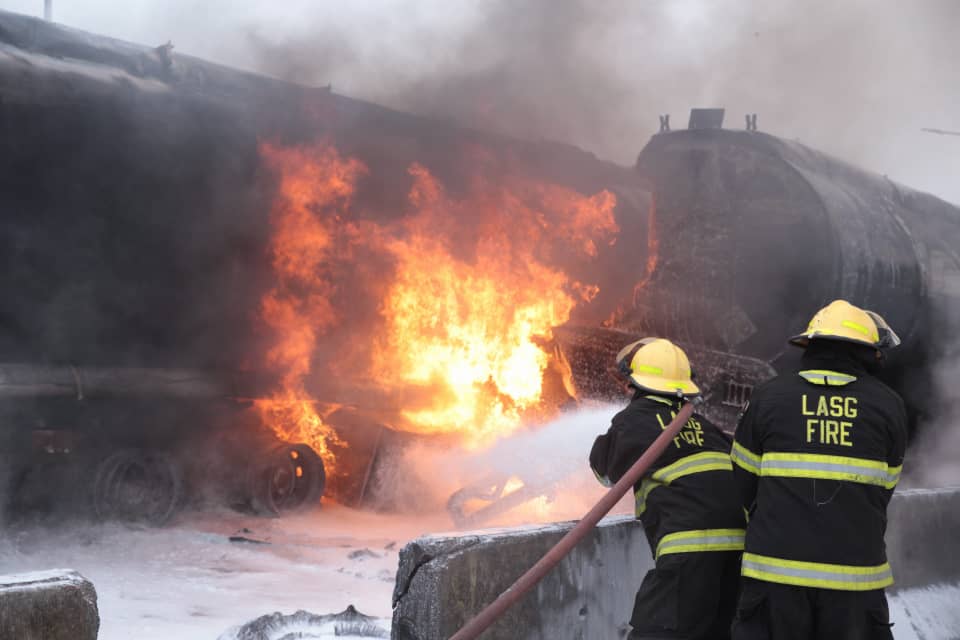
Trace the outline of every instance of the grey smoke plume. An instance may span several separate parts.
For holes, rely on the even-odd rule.
[[[575,143],[606,158],[629,164],[657,125],[657,114],[671,113],[675,127],[684,125],[690,106],[726,106],[728,127],[740,127],[745,113],[757,113],[761,130],[800,140],[912,186],[959,202],[960,187],[954,178],[960,168],[960,138],[920,132],[923,127],[960,129],[960,73],[954,63],[960,52],[955,30],[960,21],[960,4],[951,0],[899,3],[768,0],[665,0],[649,2],[569,0],[490,1],[485,3],[424,1],[414,4],[389,0],[348,5],[307,1],[232,3],[221,0],[140,0],[119,11],[113,2],[89,0],[58,5],[56,18],[68,24],[150,44],[173,40],[179,51],[311,84],[333,84],[335,91],[406,110],[526,137],[543,137]],[[3,0],[0,6],[25,10],[41,2]]]
[[[910,486],[931,487],[960,486],[960,427],[960,400],[957,389],[957,381],[960,374],[960,364],[954,351],[934,365],[932,378],[933,388],[931,395],[932,410],[918,432],[916,440],[908,450],[904,466],[904,473]]]

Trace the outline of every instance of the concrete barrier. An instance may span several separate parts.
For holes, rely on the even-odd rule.
[[[569,530],[574,523],[559,523],[550,525],[422,537],[408,544],[401,552],[394,598],[393,640],[446,640],[467,620],[495,598]],[[642,527],[630,516],[606,518],[552,573],[483,636],[484,640],[582,640],[624,638],[636,589],[653,563]],[[889,508],[888,554],[897,582],[893,591],[904,590],[905,596],[892,602],[908,610],[912,593],[924,594],[923,586],[960,584],[960,488],[934,490],[909,490],[896,493]]]
[[[925,490],[906,490],[895,494],[888,511],[889,524],[886,538],[888,555],[895,579],[894,591],[940,583],[960,582],[960,487]],[[956,634],[960,638],[960,628]]]
[[[446,536],[426,536],[413,541],[402,550],[394,598],[393,639],[398,640],[429,640],[449,638],[465,621],[493,599],[535,562],[569,530],[573,522]],[[652,565],[649,548],[641,526],[633,517],[607,518],[518,605],[514,607],[484,635],[485,640],[555,640],[559,638],[582,640],[625,638],[635,589]]]
[[[91,583],[78,573],[66,569],[32,573],[0,576],[0,638],[22,640],[96,640],[100,623],[95,589]]]

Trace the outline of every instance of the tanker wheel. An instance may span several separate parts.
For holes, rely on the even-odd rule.
[[[96,516],[100,519],[117,520],[153,526],[160,526],[166,523],[176,511],[182,499],[182,481],[178,470],[166,456],[137,450],[123,450],[110,455],[98,465],[95,476],[93,492],[93,505]]]
[[[324,465],[318,454],[307,444],[280,444],[269,450],[251,464],[250,483],[251,504],[255,512],[264,515],[280,515],[316,505],[324,492],[326,479]]]

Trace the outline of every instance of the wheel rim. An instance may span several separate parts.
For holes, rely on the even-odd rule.
[[[253,483],[251,499],[254,508],[257,512],[273,515],[294,511],[315,505],[319,501],[325,486],[325,473],[322,461],[312,448],[303,444],[279,445],[253,463]]]
[[[171,462],[164,456],[135,451],[123,451],[111,455],[99,465],[94,485],[94,510],[98,518],[142,523],[157,526],[164,524],[175,512],[181,497],[181,484],[179,474]]]

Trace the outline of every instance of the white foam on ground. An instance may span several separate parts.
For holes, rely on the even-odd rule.
[[[893,629],[896,640],[960,640],[960,583],[949,585],[938,585],[904,590],[888,597],[890,608],[891,620],[895,625]]]
[[[78,571],[96,585],[101,621],[100,640],[213,640],[229,629],[276,611],[289,614],[301,609],[320,614],[342,612],[350,603],[363,613],[378,617],[388,629],[399,548],[407,541],[428,531],[450,527],[446,518],[402,518],[365,513],[327,505],[315,513],[281,519],[252,518],[229,512],[186,517],[165,529],[130,530],[119,525],[73,525],[56,530],[31,528],[6,531],[0,543],[0,575],[65,566]],[[228,542],[228,537],[245,527],[251,531],[240,535],[272,542],[268,545]]]
[[[390,621],[384,620],[373,622],[367,620],[351,623],[339,621],[322,620],[322,616],[298,615],[286,616],[281,619],[271,617],[269,621],[262,625],[258,623],[254,630],[238,627],[223,634],[216,640],[242,640],[256,633],[255,637],[267,640],[330,640],[337,637],[346,640],[353,638],[390,638]]]

